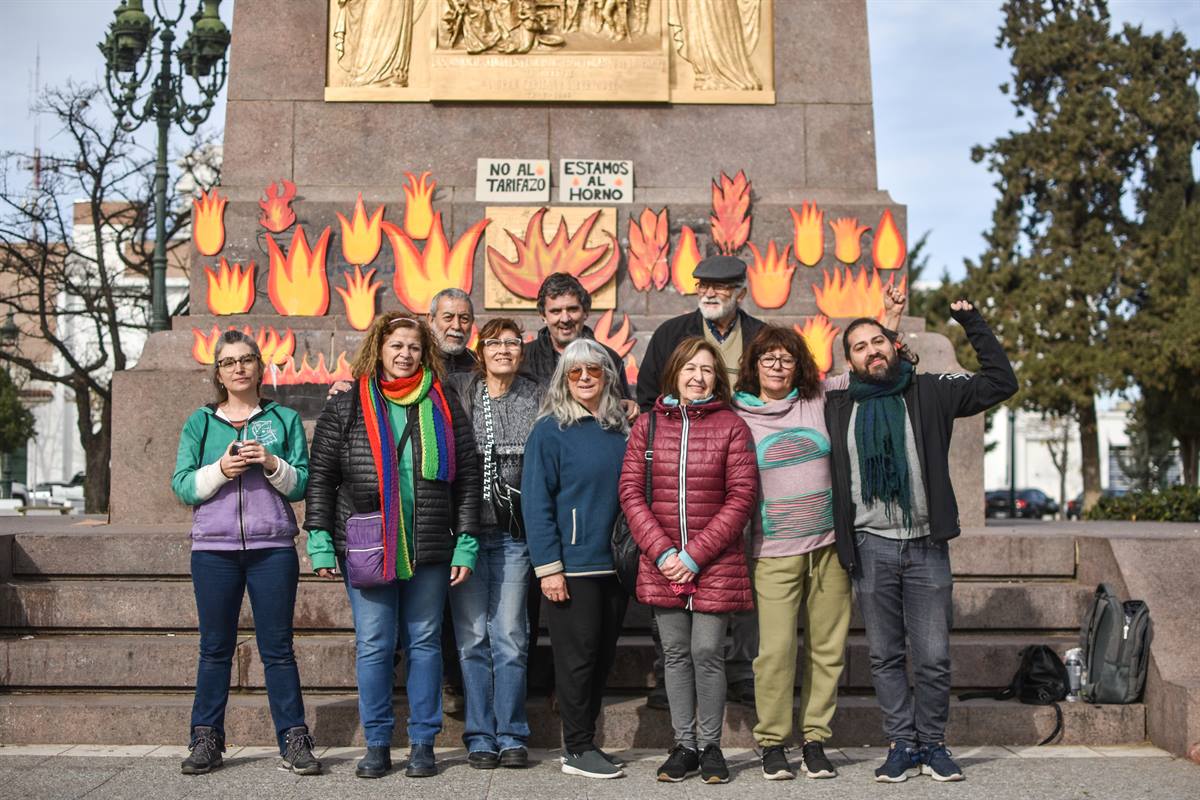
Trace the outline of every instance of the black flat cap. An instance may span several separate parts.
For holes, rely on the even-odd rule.
[[[693,275],[696,280],[719,283],[739,283],[745,279],[747,268],[746,263],[740,259],[732,256],[716,255],[703,259],[695,268]]]

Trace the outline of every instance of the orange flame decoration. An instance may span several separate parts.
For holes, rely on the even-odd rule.
[[[791,245],[785,246],[781,255],[777,250],[776,244],[774,240],[769,242],[765,257],[753,243],[749,244],[753,257],[753,263],[748,267],[747,274],[752,296],[756,304],[762,309],[773,309],[782,307],[787,301],[795,268],[789,264],[788,258]]]
[[[893,286],[894,277],[885,284],[881,281],[878,271],[862,268],[857,276],[851,277],[852,268],[846,267],[844,273],[835,266],[832,278],[827,270],[824,274],[824,283],[822,287],[814,283],[812,287],[818,308],[829,318],[846,318],[869,317],[882,320],[885,311],[882,293],[885,287]],[[907,275],[900,282],[901,291],[905,291],[907,287]]]
[[[682,295],[696,295],[696,283],[693,273],[700,260],[700,254],[695,235],[690,226],[683,225],[671,267],[671,279],[678,293]]]
[[[609,243],[593,247],[587,247],[589,235],[600,215],[599,210],[590,215],[579,225],[574,234],[569,234],[566,219],[562,217],[551,241],[544,239],[543,219],[549,208],[541,208],[529,219],[523,240],[511,231],[506,231],[516,248],[516,258],[510,261],[494,247],[487,247],[488,261],[493,272],[505,287],[517,297],[534,300],[545,277],[555,272],[565,272],[576,277],[588,292],[595,293],[615,276],[620,255],[619,244],[613,235],[604,231]]]
[[[817,266],[824,254],[824,212],[819,210],[815,202],[803,202],[801,210],[798,214],[795,209],[789,208],[794,224],[794,253],[797,260],[808,267]]]
[[[623,320],[617,331],[613,332],[612,327],[614,319],[614,309],[608,309],[599,319],[593,329],[595,340],[615,351],[622,357],[627,356],[633,348],[637,340],[631,337],[632,324],[627,314],[623,314]]]
[[[474,256],[480,237],[490,220],[485,218],[475,223],[450,247],[443,228],[441,212],[433,214],[433,219],[423,251],[418,250],[412,238],[397,226],[385,221],[382,227],[393,249],[395,260],[393,287],[400,301],[413,313],[424,314],[428,312],[433,296],[444,288],[459,288],[468,293],[472,290]]]
[[[308,358],[309,353],[305,351],[299,370],[296,367],[294,358],[289,359],[285,365],[279,370],[274,379],[276,385],[325,384],[329,384],[339,381],[353,381],[353,376],[344,350],[338,354],[333,372],[326,368],[324,353],[318,353],[315,366],[310,364]]]
[[[631,387],[636,386],[639,374],[639,365],[632,355],[625,357],[625,367],[626,381]]]
[[[201,198],[193,200],[192,230],[194,246],[201,254],[207,256],[215,256],[223,249],[225,237],[223,216],[228,198],[219,196],[215,188],[210,192],[202,192]]]
[[[712,184],[712,203],[714,214],[710,219],[713,240],[722,254],[731,255],[745,244],[749,236],[751,221],[749,213],[751,185],[742,169],[732,180],[723,171],[720,177],[720,184],[715,179]]]
[[[652,283],[656,290],[662,290],[669,280],[669,269],[667,259],[669,244],[668,212],[665,207],[657,215],[647,207],[642,213],[638,222],[632,216],[629,221],[629,241],[628,268],[630,279],[638,291],[646,291]]]
[[[204,267],[208,287],[207,302],[210,312],[216,315],[224,315],[245,313],[251,309],[255,299],[254,277],[255,265],[251,260],[243,272],[242,266],[235,264],[231,267],[223,256],[220,260],[219,271],[215,272],[209,267]]]
[[[262,354],[264,363],[284,364],[291,358],[295,344],[295,338],[291,328],[286,329],[285,335],[281,337],[273,327],[260,328],[256,336],[251,327],[247,326],[241,329],[247,336],[254,336]],[[216,345],[222,331],[220,327],[214,325],[210,333],[206,335],[197,328],[193,328],[194,343],[192,351],[193,359],[202,364],[213,364]],[[237,330],[236,326],[230,326],[227,330]]]
[[[876,268],[886,270],[897,269],[903,264],[906,257],[906,245],[895,222],[890,209],[885,209],[877,226],[872,247],[872,256]]]
[[[437,185],[435,181],[427,181],[431,173],[426,170],[418,178],[410,172],[405,173],[409,183],[403,187],[406,200],[404,223],[404,229],[408,236],[417,240],[424,240],[430,235],[434,221],[434,214],[432,206],[433,193]]]
[[[310,250],[302,226],[298,225],[295,229],[290,249],[285,257],[272,237],[266,237],[270,263],[268,285],[268,296],[279,314],[293,316],[322,316],[327,312],[330,298],[328,282],[325,270],[326,255],[331,229],[327,226],[320,236],[314,249]]]
[[[296,219],[296,215],[290,204],[297,193],[295,184],[284,178],[278,183],[271,183],[265,191],[263,198],[258,201],[263,213],[259,219],[259,224],[268,231],[276,234],[281,233],[293,224]],[[283,193],[278,192],[281,184],[283,188]]]
[[[835,257],[840,261],[847,264],[855,264],[861,256],[861,237],[870,227],[860,226],[856,217],[833,219],[829,224],[835,235]]]
[[[479,340],[479,331],[478,326],[473,324],[466,346],[467,349],[473,352],[476,350]]]
[[[363,203],[361,191],[357,199],[352,221],[348,221],[340,212],[336,213],[341,225],[342,250],[346,261],[353,265],[364,266],[371,263],[377,256],[382,244],[381,227],[385,206],[379,206],[368,220]]]
[[[335,287],[335,291],[340,295],[343,301],[347,318],[352,328],[365,331],[373,321],[375,313],[375,299],[377,291],[383,286],[382,282],[371,282],[376,270],[369,270],[364,277],[360,266],[355,265],[353,274],[347,270],[344,274],[347,288]]]
[[[808,319],[803,326],[793,325],[794,329],[803,339],[816,364],[818,370],[823,378],[833,365],[833,345],[839,330],[830,321],[827,317],[819,315]]]

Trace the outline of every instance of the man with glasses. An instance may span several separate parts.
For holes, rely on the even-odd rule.
[[[739,306],[746,295],[746,263],[735,257],[719,255],[704,259],[695,267],[694,276],[697,282],[698,310],[665,321],[655,330],[641,363],[637,385],[637,401],[642,411],[649,411],[662,390],[661,379],[666,363],[680,341],[689,337],[703,337],[720,351],[732,383],[736,383],[742,357],[764,323],[743,311]],[[758,649],[758,634],[755,613],[751,611],[732,615],[732,641],[726,651],[726,672],[730,700],[754,707],[753,661]],[[667,709],[661,650],[656,631],[652,629],[656,646],[656,687],[651,691],[647,705],[652,708]]]

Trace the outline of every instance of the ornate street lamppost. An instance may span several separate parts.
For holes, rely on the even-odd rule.
[[[227,51],[231,34],[219,17],[220,0],[198,0],[196,12],[191,16],[192,28],[182,46],[175,48],[175,28],[184,17],[186,0],[180,0],[177,12],[164,13],[158,0],[153,0],[154,19],[143,10],[144,0],[120,0],[105,40],[98,45],[106,60],[106,85],[122,127],[130,132],[152,118],[157,124],[157,153],[154,194],[155,212],[155,237],[151,279],[152,331],[166,330],[169,326],[166,298],[166,274],[167,262],[166,229],[168,137],[173,123],[190,136],[209,118],[216,97],[224,86],[227,75]],[[193,104],[184,97],[185,75],[190,77],[201,97]],[[148,91],[143,94],[157,55],[160,64]],[[156,32],[161,45],[152,46]]]

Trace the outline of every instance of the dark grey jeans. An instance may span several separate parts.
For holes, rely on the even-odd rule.
[[[943,742],[948,718],[951,681],[949,634],[952,624],[952,580],[947,542],[933,542],[927,537],[909,540],[893,540],[866,533],[856,533],[857,563],[851,577],[864,620],[869,648],[873,683],[883,715],[884,732],[890,742],[902,742],[917,746]],[[906,663],[906,638],[912,654],[914,687],[910,689]]]

